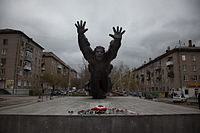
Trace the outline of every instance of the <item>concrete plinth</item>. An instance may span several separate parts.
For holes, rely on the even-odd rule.
[[[181,115],[175,114],[177,115],[150,115],[132,116],[134,115],[128,116],[104,116],[106,115],[100,116],[66,116],[58,115],[60,116],[52,115],[0,115],[0,132],[3,133],[95,133],[136,133],[199,133],[200,127],[199,121],[200,119],[200,115],[194,114],[189,114]]]
[[[174,133],[198,133],[200,130],[200,126],[199,122],[200,118],[200,111],[196,109],[180,106],[168,104],[152,101],[142,99],[134,97],[108,97],[107,99],[103,99],[97,100],[90,97],[66,97],[62,98],[58,98],[44,102],[37,102],[27,105],[15,107],[4,108],[0,108],[0,133],[34,133],[38,132],[47,133],[81,133],[123,133],[167,133],[171,132]],[[100,104],[110,108],[114,107],[122,109],[127,109],[133,112],[138,112],[131,114],[120,114],[82,115],[78,115],[77,111],[84,109],[88,109]],[[75,114],[70,115],[67,110],[73,110]]]

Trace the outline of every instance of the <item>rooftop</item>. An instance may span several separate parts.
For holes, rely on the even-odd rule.
[[[59,62],[63,65],[70,69],[71,70],[77,72],[68,65],[64,62],[52,52],[43,52],[43,56],[47,57],[51,57],[58,61]]]
[[[31,41],[43,50],[44,48],[33,40],[33,39],[27,36],[26,34],[19,30],[9,29],[0,29],[0,34],[20,34],[24,36],[29,40]]]
[[[173,49],[171,50],[169,49],[165,51],[167,52],[157,57],[153,60],[151,60],[147,63],[146,63],[139,67],[134,70],[135,71],[139,70],[159,60],[160,60],[165,57],[173,53],[178,52],[200,52],[200,47],[199,46],[191,45],[190,46],[182,45],[183,46],[176,47]]]

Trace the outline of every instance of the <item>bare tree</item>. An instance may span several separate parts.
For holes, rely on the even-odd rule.
[[[52,85],[52,87],[54,91],[55,87],[61,86],[61,83],[64,82],[65,79],[63,75],[61,74],[52,73],[48,72],[43,72],[45,73],[42,73],[41,77],[41,81],[44,83],[48,83],[51,87]]]
[[[113,89],[117,89],[121,91],[133,91],[136,86],[136,83],[135,82],[133,73],[128,66],[123,64],[123,62],[121,62],[120,65],[116,66],[114,66],[114,67],[110,75],[110,76],[112,80],[113,85]]]
[[[81,67],[80,65],[80,71],[79,75],[80,79],[80,87],[83,88],[87,82],[88,82],[90,78],[90,74],[88,68],[88,64],[84,58],[82,58],[83,63]]]

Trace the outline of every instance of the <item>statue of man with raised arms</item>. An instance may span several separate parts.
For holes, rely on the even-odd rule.
[[[114,39],[110,42],[109,50],[105,51],[105,48],[101,46],[97,46],[93,51],[91,47],[90,48],[90,44],[86,37],[84,33],[89,29],[85,28],[86,22],[81,20],[82,21],[78,21],[75,25],[77,29],[78,35],[78,41],[79,47],[84,57],[88,62],[89,63],[88,67],[90,74],[90,80],[88,84],[89,90],[89,94],[94,97],[93,98],[97,99],[101,99],[106,98],[106,93],[110,91],[111,91],[112,87],[111,79],[110,79],[109,75],[113,67],[111,63],[112,60],[116,58],[117,54],[118,51],[121,45],[121,43],[122,35],[126,32],[120,27],[113,27],[113,30],[114,34],[110,34],[108,35]]]

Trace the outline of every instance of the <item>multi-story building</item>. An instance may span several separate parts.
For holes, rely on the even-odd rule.
[[[51,52],[43,52],[42,68],[42,71],[47,71],[53,73],[59,74],[63,74],[64,75],[69,73],[70,71],[70,66],[69,66],[66,64],[58,57],[53,53]]]
[[[153,60],[149,59],[149,62],[145,63],[141,66],[133,71],[135,75],[135,80],[138,86],[137,91],[140,91],[145,93],[143,94],[148,94],[150,93],[154,95],[161,96],[165,96],[172,93],[179,93],[189,97],[195,97],[200,89],[200,47],[193,45],[191,40],[189,40],[189,45],[187,46],[182,46],[175,48],[171,50],[169,49],[165,51],[167,52]]]
[[[72,78],[76,78],[77,74],[77,72],[66,64],[59,58],[54,54],[51,52],[43,52],[44,48],[37,43],[31,38],[21,31],[17,30],[9,29],[4,29],[0,30],[0,89],[4,89],[8,91],[12,94],[29,94],[30,90],[36,89],[38,88],[42,88],[42,82],[40,81],[41,73],[41,72],[46,71],[50,71],[48,72],[59,74],[57,73],[63,74],[66,78],[66,86],[70,86],[70,79]]]
[[[49,72],[52,74],[54,73],[55,74],[63,74],[65,76],[66,80],[66,84],[65,88],[70,86],[70,81],[72,78],[76,78],[77,76],[77,72],[69,66],[53,53],[51,52],[43,52],[42,67],[42,71]],[[44,88],[48,88],[47,87],[44,83]]]
[[[0,81],[0,88],[2,88],[6,89],[13,94],[29,94],[29,90],[34,87],[39,87],[40,85],[40,79],[39,81],[41,69],[42,52],[44,48],[37,43],[31,38],[29,37],[21,31],[9,29],[2,29],[4,30],[0,30]]]

